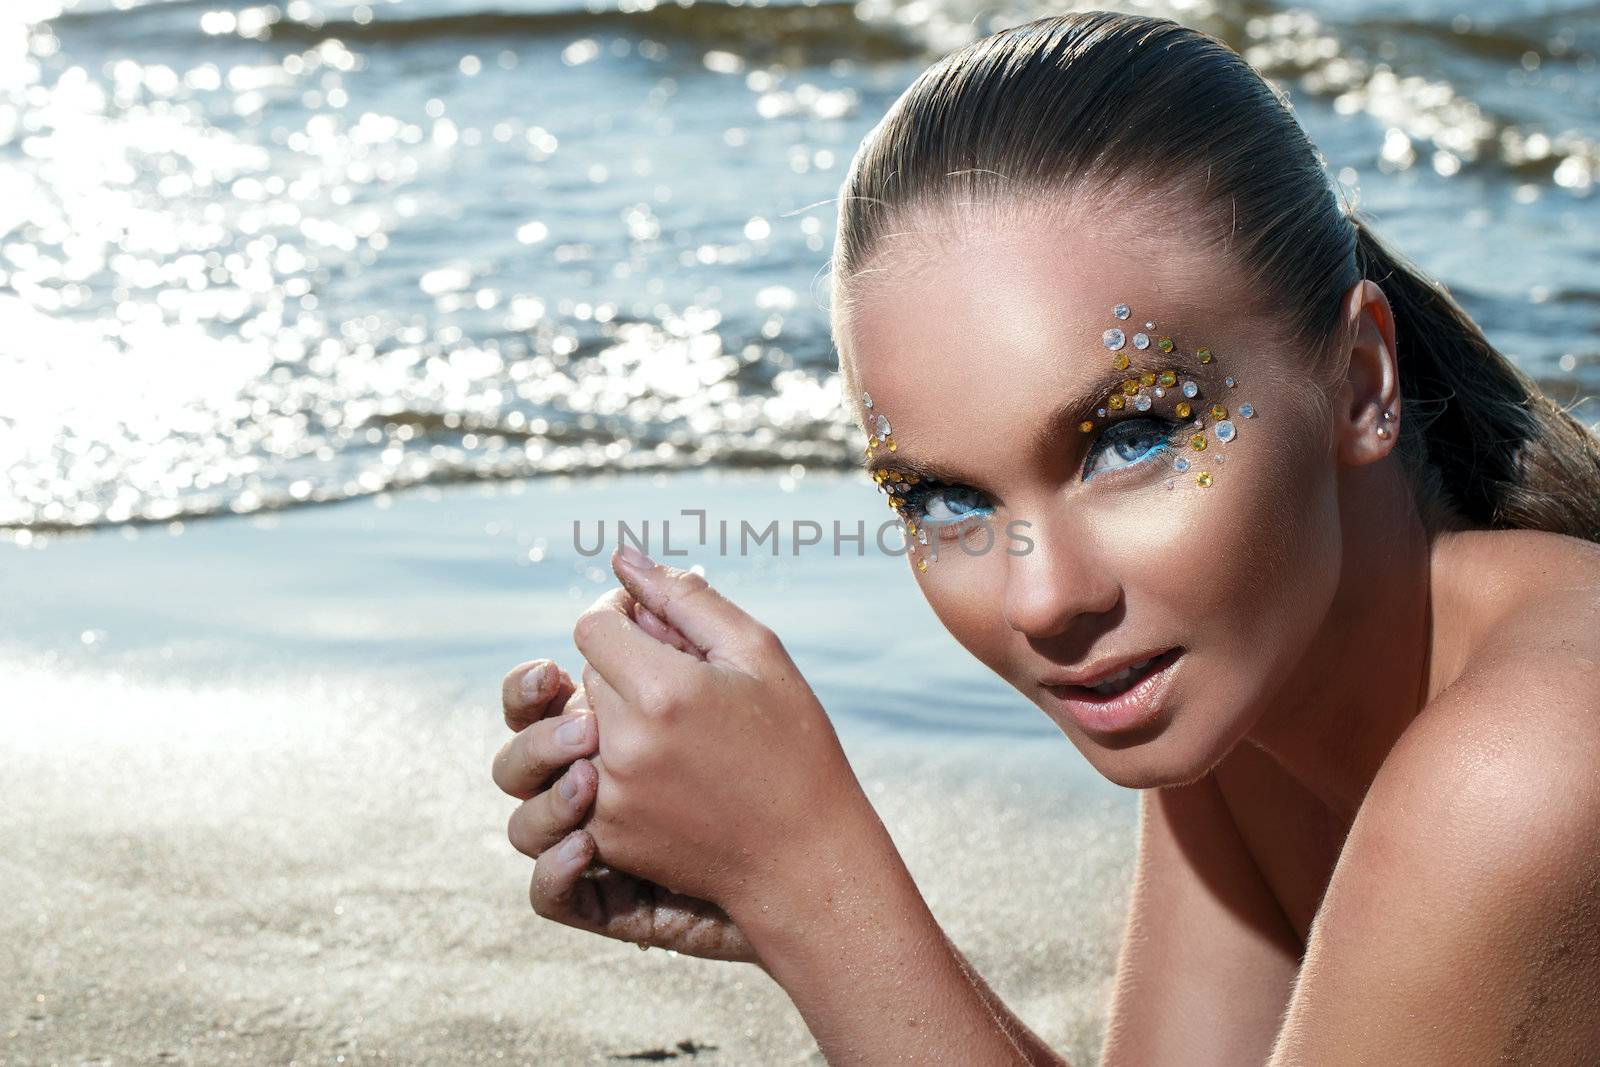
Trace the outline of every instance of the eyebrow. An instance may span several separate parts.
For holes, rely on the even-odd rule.
[[[1063,439],[1088,436],[1078,428],[1082,422],[1092,419],[1098,428],[1111,421],[1109,417],[1103,420],[1095,413],[1125,381],[1151,369],[1130,367],[1124,371],[1109,367],[1089,383],[1088,390],[1057,407],[1029,440],[1031,455],[1047,455],[1057,450]],[[892,470],[915,475],[923,480],[951,484],[969,484],[972,480],[958,471],[903,454],[899,447],[892,453],[880,445],[863,463],[862,468],[870,476],[881,470]],[[1185,368],[1175,364],[1165,364],[1161,369],[1172,369],[1178,373],[1180,381],[1187,378],[1197,381],[1204,392],[1214,386],[1212,367]]]

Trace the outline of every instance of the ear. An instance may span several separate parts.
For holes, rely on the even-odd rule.
[[[1386,296],[1375,282],[1363,279],[1351,287],[1342,303],[1342,337],[1350,338],[1344,386],[1334,419],[1339,461],[1351,465],[1366,465],[1388,456],[1398,441],[1401,414],[1394,317]]]

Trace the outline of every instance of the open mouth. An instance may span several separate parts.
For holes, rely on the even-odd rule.
[[[1173,648],[1163,653],[1132,664],[1091,686],[1065,685],[1057,687],[1081,699],[1112,699],[1132,689],[1148,678],[1158,673],[1174,662],[1182,653],[1182,648]]]

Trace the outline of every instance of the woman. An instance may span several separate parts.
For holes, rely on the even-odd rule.
[[[831,313],[847,393],[869,435],[867,465],[913,536],[912,575],[951,634],[1049,715],[1102,775],[1142,792],[1139,862],[1103,1055],[1104,1064],[1594,1063],[1600,1052],[1600,458],[1595,441],[1503,358],[1452,300],[1341,209],[1317,154],[1283,101],[1226,45],[1165,20],[1090,12],[1038,20],[978,41],[924,72],[865,140],[842,187]],[[532,899],[540,914],[586,930],[762,966],[791,996],[830,1062],[1061,1063],[974,974],[935,923],[842,754],[825,714],[773,634],[690,574],[623,553],[612,561],[622,583],[577,622],[583,689],[541,660],[506,678],[506,716],[518,733],[496,760],[495,780],[525,802],[511,821],[512,843],[537,859]],[[612,873],[581,877],[597,855]]]

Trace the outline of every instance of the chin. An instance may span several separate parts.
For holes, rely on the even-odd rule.
[[[1068,737],[1099,774],[1116,785],[1131,789],[1145,789],[1189,785],[1202,779],[1215,768],[1226,752],[1213,750],[1213,746],[1195,744],[1195,739],[1181,737],[1169,727],[1152,737],[1110,740],[1093,737],[1069,730]]]

